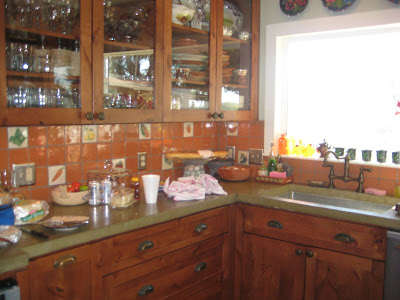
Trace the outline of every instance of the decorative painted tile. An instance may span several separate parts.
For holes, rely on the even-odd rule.
[[[139,124],[139,139],[150,139],[151,135],[151,124]]]
[[[66,183],[66,170],[65,165],[60,165],[56,166],[52,166],[48,167],[48,173],[49,183],[47,183],[51,186],[55,185],[64,184]]]
[[[227,125],[227,136],[238,136],[238,122],[228,122]]]
[[[249,151],[238,151],[238,164],[248,165],[249,163]]]
[[[119,159],[114,159],[112,160],[113,166],[113,167],[122,168],[126,168],[126,162],[125,158],[121,158]]]
[[[249,163],[252,164],[258,164],[262,165],[263,163],[263,149],[254,149],[250,148],[249,151]]]
[[[24,148],[28,147],[28,127],[9,127],[8,130],[8,148]]]
[[[97,141],[97,126],[95,125],[83,125],[82,128],[82,143],[96,143]]]
[[[173,161],[171,160],[166,159],[164,153],[162,156],[162,170],[166,170],[174,168],[173,167]]]
[[[187,122],[183,124],[185,125],[184,126],[183,131],[184,129],[183,136],[186,137],[193,137],[194,127],[193,122]]]

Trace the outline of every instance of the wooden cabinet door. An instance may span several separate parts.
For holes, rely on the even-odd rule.
[[[56,254],[47,256],[33,261],[29,263],[30,283],[30,300],[57,299],[62,299],[77,300],[102,299],[101,282],[100,265],[99,261],[100,253],[100,244],[94,244],[92,245],[73,249]]]
[[[305,246],[257,236],[244,233],[243,240],[242,288],[241,299],[262,299],[285,300],[289,299],[294,300],[299,299],[303,299],[305,270]]]
[[[334,300],[338,299],[343,300],[352,300],[356,299],[371,300],[382,299],[383,293],[384,267],[384,262],[374,260],[322,249],[312,248],[307,249],[306,269],[305,300]]]

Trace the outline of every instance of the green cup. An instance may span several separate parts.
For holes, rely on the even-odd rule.
[[[344,148],[339,147],[335,147],[335,154],[340,157],[344,155]]]
[[[400,151],[394,151],[396,152],[392,152],[392,162],[395,164],[400,164]]]
[[[387,152],[386,150],[378,150],[377,153],[377,161],[380,163],[384,163],[386,162],[386,158]]]
[[[349,148],[347,151],[347,152],[349,155],[350,160],[355,160],[356,158],[356,149],[354,148]]]
[[[362,150],[362,160],[365,162],[369,162],[371,161],[372,151],[373,150]]]

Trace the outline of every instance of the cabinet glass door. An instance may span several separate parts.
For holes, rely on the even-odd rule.
[[[223,9],[221,9],[218,18],[218,29],[222,42],[219,46],[218,52],[221,59],[222,71],[219,76],[219,82],[221,85],[221,94],[217,96],[221,99],[219,109],[224,111],[226,117],[230,118],[239,119],[244,115],[247,120],[252,109],[252,102],[256,102],[254,98],[258,92],[255,88],[258,75],[258,69],[257,65],[258,57],[255,47],[258,48],[257,40],[255,39],[254,32],[258,32],[255,22],[255,18],[252,17],[254,13],[260,13],[257,10],[259,0],[233,0],[229,1],[222,1]]]
[[[95,27],[101,25],[101,31],[94,30],[94,32],[102,32],[102,35],[95,36],[94,53],[100,52],[102,56],[94,59],[94,78],[100,74],[101,78],[95,81],[95,118],[97,114],[100,121],[104,120],[114,122],[132,121],[135,115],[135,121],[154,121],[160,104],[160,96],[156,91],[156,66],[157,62],[156,29],[158,20],[156,14],[160,1],[152,0],[113,0],[103,2],[97,1],[97,5],[101,5],[102,11],[94,15]],[[98,89],[100,92],[97,99],[96,94]]]
[[[42,116],[45,109],[56,109],[65,111],[70,118],[65,122],[79,121],[79,112],[82,106],[82,98],[81,87],[83,80],[81,72],[81,49],[90,35],[81,29],[83,17],[90,24],[90,14],[84,12],[79,0],[3,0],[4,16],[3,30],[5,45],[6,90],[7,98],[6,108],[9,116],[8,124],[18,123],[17,117],[27,111],[22,109],[33,108],[37,109],[28,120],[24,120],[24,124],[38,121],[43,124],[47,123],[64,122],[54,115],[58,120],[52,120],[51,116]],[[85,9],[91,9],[91,5],[84,4]],[[90,81],[89,77],[84,79]]]
[[[166,85],[170,85],[170,90],[167,91],[170,96],[169,103],[166,103],[166,118],[170,115],[172,119],[177,117],[181,120],[192,120],[205,119],[215,105],[213,101],[215,93],[215,77],[216,59],[215,36],[211,37],[215,31],[215,0],[173,0],[168,2],[169,13],[166,22],[166,36],[167,42],[165,47],[167,52],[166,58],[169,60],[166,65],[166,71],[171,70]]]

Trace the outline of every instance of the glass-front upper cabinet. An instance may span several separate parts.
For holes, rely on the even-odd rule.
[[[217,91],[217,98],[221,100],[217,102],[217,118],[220,118],[222,112],[225,119],[231,120],[235,119],[238,120],[243,119],[250,120],[256,118],[258,97],[258,49],[259,17],[256,17],[260,10],[259,4],[259,0],[238,0],[222,1],[219,2],[218,19],[218,37],[217,52],[220,59],[218,64]]]
[[[215,35],[216,29],[216,0],[166,0],[165,43],[166,59],[164,116],[166,120],[194,121],[207,119],[210,113],[214,111],[215,104],[216,52],[216,39]]]
[[[162,107],[162,62],[162,55],[161,51],[163,42],[162,33],[162,16],[163,0],[95,0],[93,13],[94,50],[93,54],[94,106],[93,116],[95,122],[144,122],[161,121]]]
[[[6,50],[0,52],[0,65],[2,81],[0,91],[3,96],[0,102],[2,113],[2,124],[17,125],[71,123],[80,123],[82,116],[82,111],[91,107],[91,90],[81,89],[82,85],[91,85],[91,72],[81,71],[90,69],[91,63],[91,3],[87,1],[71,0],[0,0],[1,5],[0,12],[1,16],[0,27],[1,46]]]

